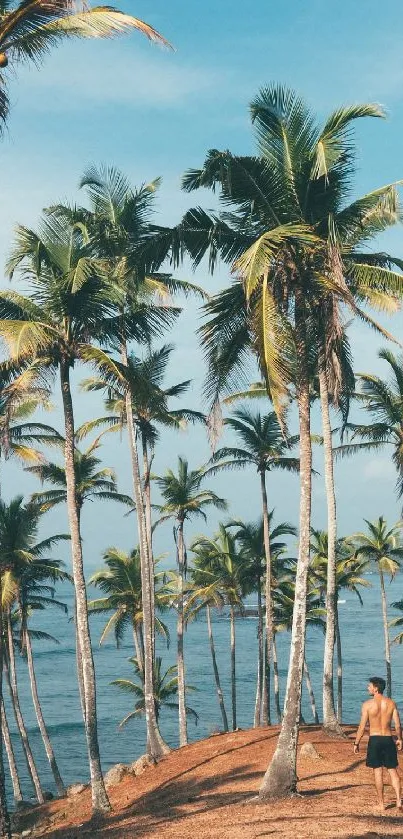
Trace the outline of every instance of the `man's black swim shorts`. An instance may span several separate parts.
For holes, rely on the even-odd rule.
[[[397,750],[395,742],[392,736],[385,736],[375,735],[369,737],[367,753],[366,765],[374,769],[382,767],[389,769],[396,768],[398,765]]]

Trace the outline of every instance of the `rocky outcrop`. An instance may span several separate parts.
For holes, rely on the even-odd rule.
[[[131,773],[137,776],[141,774],[148,768],[156,765],[156,760],[152,757],[147,754],[143,755],[130,765],[130,769]]]
[[[82,793],[87,789],[87,785],[78,783],[72,785],[67,788],[66,793],[68,798],[72,798]]]
[[[321,759],[321,756],[314,745],[314,744],[310,742],[306,742],[301,746],[299,756],[302,758],[314,759],[315,760]]]

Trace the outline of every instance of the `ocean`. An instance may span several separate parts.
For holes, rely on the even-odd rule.
[[[60,612],[50,609],[32,619],[31,625],[58,637],[59,645],[34,641],[37,682],[44,715],[65,784],[88,781],[87,760],[76,677],[73,624]],[[117,763],[130,763],[145,752],[145,723],[141,716],[120,729],[119,722],[131,709],[131,697],[109,684],[116,678],[132,678],[132,667],[128,660],[134,653],[129,632],[120,649],[116,649],[112,636],[100,647],[99,640],[106,617],[92,616],[91,626],[97,682],[97,703],[100,746],[104,771]],[[344,723],[358,723],[361,702],[366,698],[366,684],[370,675],[384,675],[383,652],[383,636],[378,578],[375,573],[367,576],[372,586],[361,591],[364,603],[362,608],[355,594],[343,591],[339,605],[344,667]],[[189,695],[188,702],[200,716],[197,726],[190,718],[188,726],[189,740],[203,738],[220,728],[221,719],[215,691],[205,616],[201,614],[186,630],[185,649],[187,683],[198,689]],[[256,682],[257,654],[257,622],[255,617],[241,617],[236,620],[238,725],[244,729],[252,725]],[[34,714],[25,659],[17,656],[20,701],[44,789],[54,792],[54,786]],[[230,660],[228,611],[213,613],[213,629],[218,662],[228,716],[230,720]],[[315,693],[319,715],[321,715],[321,687],[323,644],[323,633],[317,629],[308,629],[306,653]],[[29,800],[33,793],[22,754],[5,686],[5,702],[25,799]],[[403,648],[396,645],[392,647],[393,669],[393,696],[403,710]],[[161,728],[164,737],[171,747],[177,747],[177,712],[163,709],[161,715]],[[159,638],[157,653],[162,655],[165,666],[175,663],[175,617],[174,613],[163,616],[172,634],[169,650]],[[284,695],[290,637],[283,632],[277,637],[282,699]],[[399,574],[387,588],[388,603],[401,599]],[[72,615],[73,597],[71,590],[64,588],[56,595],[66,602]],[[304,685],[302,709],[306,723],[313,720]],[[6,764],[7,790],[12,796]]]

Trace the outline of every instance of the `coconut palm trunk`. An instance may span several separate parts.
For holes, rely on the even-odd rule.
[[[76,499],[76,484],[74,459],[75,439],[73,406],[71,394],[69,365],[67,359],[60,362],[60,375],[65,427],[65,464],[67,503],[71,541],[73,574],[76,602],[77,630],[83,677],[85,715],[84,722],[89,762],[93,811],[101,813],[110,811],[110,805],[103,778],[99,750],[97,723],[95,674],[89,626],[86,587],[84,573],[80,525]]]
[[[297,784],[296,766],[297,748],[305,644],[307,583],[310,554],[311,491],[312,454],[310,427],[310,402],[308,369],[306,355],[306,338],[302,292],[298,289],[295,296],[296,348],[299,368],[298,385],[298,400],[300,451],[300,494],[299,551],[296,573],[295,594],[288,675],[282,725],[275,753],[265,775],[259,794],[261,800],[291,796],[296,792]]]
[[[262,597],[261,594],[261,575],[259,570],[257,585],[258,617],[257,635],[258,641],[258,657],[257,680],[255,705],[254,716],[254,727],[258,727],[262,724],[263,704],[263,685],[266,672],[264,665],[263,631]]]
[[[136,507],[141,565],[141,574],[143,621],[144,658],[144,685],[147,740],[147,753],[157,760],[170,751],[169,747],[164,742],[159,729],[155,706],[154,693],[153,653],[153,626],[150,564],[146,529],[137,443],[137,433],[134,421],[131,394],[127,392],[125,401],[132,471],[133,488]],[[122,357],[126,358],[123,350]]]
[[[31,641],[28,630],[25,627],[24,634],[24,644],[26,652],[28,668],[32,697],[38,724],[49,763],[54,779],[59,796],[65,796],[65,786],[63,782],[45,723],[38,693]]]
[[[384,636],[385,659],[386,671],[386,695],[391,698],[392,688],[392,677],[391,664],[390,641],[388,626],[387,604],[385,587],[383,569],[378,565],[381,590],[381,598],[382,612]]]
[[[270,704],[270,687],[271,661],[273,641],[273,625],[271,564],[269,517],[265,475],[263,468],[260,472],[263,520],[265,560],[266,565],[265,582],[265,599],[266,603],[265,618],[266,648],[265,677],[265,685],[264,718],[263,720],[264,724],[269,725],[271,721]]]
[[[337,719],[340,725],[342,723],[343,715],[343,672],[342,649],[340,629],[337,605],[336,608],[336,639],[337,661]]]
[[[325,483],[327,503],[327,519],[328,541],[326,604],[326,629],[324,651],[323,686],[323,725],[326,731],[332,734],[342,735],[335,708],[333,674],[335,641],[336,583],[336,543],[337,535],[336,502],[334,478],[333,450],[329,408],[328,382],[325,367],[322,359],[319,378],[323,440],[324,451]]]
[[[150,466],[145,435],[142,434],[143,474],[143,492],[144,498],[145,520],[147,539],[149,560],[150,578],[151,606],[152,633],[153,655],[153,660],[155,657],[155,586],[154,573],[155,575],[152,532],[151,492],[150,470]]]
[[[7,757],[12,784],[14,801],[15,803],[19,803],[23,801],[23,797],[19,777],[18,770],[13,747],[5,709],[3,700],[2,702],[1,709],[2,732],[3,740]]]
[[[230,636],[231,658],[231,688],[232,710],[232,730],[235,731],[237,727],[237,707],[236,684],[236,642],[235,619],[234,607],[230,606]]]
[[[40,781],[28,736],[19,701],[17,677],[14,650],[11,620],[9,612],[7,615],[7,634],[8,638],[7,649],[7,653],[4,657],[5,672],[9,687],[12,704],[17,726],[19,731],[25,756],[27,761],[29,773],[34,787],[36,796],[39,803],[44,803],[44,797]]]
[[[304,656],[304,672],[307,690],[310,702],[313,718],[315,724],[319,725],[319,718],[316,706],[316,702],[309,670],[307,662]]]
[[[183,528],[185,523],[180,519],[177,530],[177,551],[179,583],[179,593],[177,615],[177,659],[178,681],[179,732],[179,742],[180,746],[187,745],[188,741],[187,732],[186,704],[185,694],[186,690],[185,683],[184,648],[184,585],[185,563],[185,549]]]
[[[142,638],[139,631],[139,627],[133,624],[133,638],[136,656],[137,662],[138,660],[139,667],[142,672],[144,677],[144,648]]]
[[[206,608],[208,635],[209,641],[214,675],[218,700],[223,723],[224,732],[228,732],[228,720],[224,702],[223,694],[221,686],[218,668],[216,658],[214,639],[213,635],[211,617],[211,609],[208,603]]]
[[[276,635],[277,634],[273,633],[273,672],[274,694],[274,699],[277,718],[279,725],[282,721],[282,714],[280,700],[279,672],[278,663]]]
[[[3,737],[0,740],[0,836],[6,839],[11,839],[11,826],[8,808],[5,786],[5,779],[3,753]],[[4,654],[3,613],[3,602],[2,579],[0,574],[0,626],[1,630],[0,635],[0,698],[2,717],[2,728],[3,736],[9,728],[3,724],[3,717],[5,721],[3,697],[3,664]],[[8,732],[8,737],[10,744],[10,754],[13,754],[10,737]],[[14,772],[11,777],[15,778]],[[10,772],[12,770],[10,761]],[[18,782],[19,793],[21,793]],[[13,789],[15,790],[13,779]]]

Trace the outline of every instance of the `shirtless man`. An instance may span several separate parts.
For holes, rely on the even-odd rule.
[[[370,732],[367,753],[366,765],[374,770],[374,778],[378,801],[378,808],[382,811],[386,810],[383,795],[383,767],[388,769],[391,783],[396,795],[396,807],[402,811],[402,805],[400,781],[397,771],[398,764],[397,751],[402,749],[402,738],[400,717],[395,702],[383,696],[386,684],[384,679],[379,677],[371,677],[368,686],[368,691],[372,698],[363,703],[360,723],[354,743],[354,754],[359,753],[359,745],[367,724],[369,722]],[[396,745],[392,735],[391,723],[393,721],[397,736]]]

